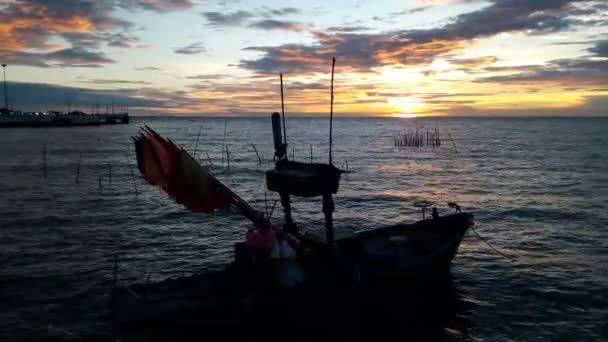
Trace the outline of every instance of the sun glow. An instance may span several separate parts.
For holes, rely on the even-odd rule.
[[[420,116],[424,114],[426,106],[424,102],[418,98],[408,97],[400,97],[388,99],[388,103],[394,107],[395,107],[395,113],[393,116],[405,118],[411,118]]]

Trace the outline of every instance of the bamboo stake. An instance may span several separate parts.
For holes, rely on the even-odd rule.
[[[127,162],[127,167],[128,167],[131,174],[136,198],[138,195],[138,190],[135,175],[131,166],[129,162],[128,155],[125,153],[124,155]]]
[[[311,143],[310,148],[310,162],[312,165],[313,161],[313,147]]]
[[[227,127],[227,121],[226,119],[224,127],[224,131],[222,143],[222,155],[221,157],[222,165],[224,165],[224,159],[225,143]]]
[[[225,147],[226,151],[227,167],[230,168],[230,153],[228,147],[228,146]]]
[[[262,160],[255,145],[255,144],[252,143],[252,148],[253,146],[254,152],[255,152],[258,159],[258,161],[260,165],[262,164]]]
[[[82,153],[80,153],[78,162],[76,172],[75,184],[79,184],[80,166],[81,168]]]
[[[110,164],[108,164],[108,170],[109,184],[112,184],[112,165]]]
[[[47,176],[47,159],[46,146],[44,143],[43,148],[43,152],[42,150],[43,158],[43,167],[44,177],[46,180]]]
[[[448,132],[447,132],[449,139],[452,141],[455,152],[458,153],[458,152],[455,142],[451,136],[452,135]]]
[[[267,193],[265,190],[264,196],[265,210],[266,218],[269,219],[269,209],[268,204]]]
[[[195,140],[195,145],[193,153],[193,157],[196,159],[197,156],[197,152],[198,144],[200,137],[203,126],[201,123],[201,126],[200,126],[196,141]]]
[[[207,159],[209,163],[210,166],[213,166],[213,163],[208,153],[209,152],[205,152],[207,157]]]

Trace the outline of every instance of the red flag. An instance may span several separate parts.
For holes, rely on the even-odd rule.
[[[209,173],[207,166],[202,166],[186,151],[169,140],[162,137],[146,126],[138,136],[134,138],[137,158],[138,168],[144,177],[150,184],[159,186],[176,202],[183,205],[192,211],[210,213],[216,210],[233,207],[250,220],[258,227],[265,228],[271,227],[270,222],[258,211],[253,208],[235,193]]]
[[[135,140],[136,146],[136,153],[140,154],[136,160],[144,165],[137,165],[144,177],[150,184],[159,186],[175,201],[196,212],[212,212],[219,209],[228,209],[242,200],[214,177],[208,173],[207,167],[201,165],[184,150],[168,140],[163,138],[150,128],[146,126]]]

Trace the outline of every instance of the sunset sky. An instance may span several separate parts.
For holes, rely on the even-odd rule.
[[[135,114],[236,115],[267,113],[280,110],[279,71],[285,74],[286,109],[289,113],[324,114],[328,112],[331,58],[336,56],[336,113],[340,115],[382,115],[397,116],[434,115],[606,115],[608,105],[608,1],[544,0],[406,0],[262,1],[230,0],[206,1],[180,0],[0,0],[0,62],[7,64],[8,92],[11,108],[32,110],[79,108],[89,111],[94,104],[126,106]]]

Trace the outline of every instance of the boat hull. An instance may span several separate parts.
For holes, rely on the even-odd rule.
[[[305,286],[289,289],[279,288],[272,280],[274,267],[272,263],[253,265],[247,257],[237,250],[237,261],[224,270],[199,274],[152,284],[137,284],[129,286],[115,287],[112,291],[112,306],[113,322],[118,335],[139,334],[143,331],[151,337],[150,327],[159,324],[167,327],[181,324],[194,319],[216,327],[220,324],[239,324],[253,313],[272,311],[284,303],[291,303],[299,308],[298,315],[317,310],[338,310],[337,314],[351,314],[348,306],[356,303],[356,310],[362,310],[366,303],[377,303],[376,296],[395,292],[396,298],[419,290],[405,290],[420,285],[426,288],[433,284],[443,284],[449,276],[449,266],[456,253],[464,235],[473,222],[472,214],[456,214],[433,220],[425,220],[410,224],[397,225],[358,233],[353,236],[336,240],[336,248],[329,248],[317,239],[304,237],[302,248],[306,249],[305,256],[298,259],[307,276]],[[339,309],[335,308],[335,301],[341,302]]]

